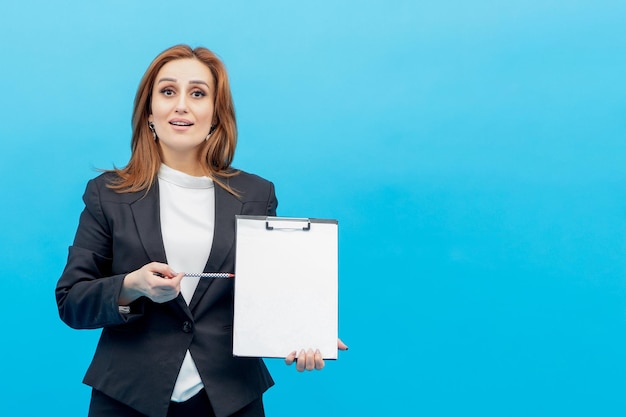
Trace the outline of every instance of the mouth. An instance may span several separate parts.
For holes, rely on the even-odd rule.
[[[175,126],[185,127],[192,126],[193,124],[193,123],[187,120],[179,119],[176,119],[169,121],[169,124]]]

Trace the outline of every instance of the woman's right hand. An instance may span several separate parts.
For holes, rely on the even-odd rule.
[[[165,263],[152,262],[143,266],[143,267],[128,274],[124,279],[122,288],[118,302],[119,305],[128,305],[133,301],[142,296],[146,296],[153,301],[159,303],[163,303],[171,300],[177,297],[180,291],[180,283],[185,273],[176,273]]]

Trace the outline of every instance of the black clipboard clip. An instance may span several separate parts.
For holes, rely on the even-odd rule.
[[[266,230],[286,230],[309,231],[311,228],[311,223],[310,219],[306,218],[286,218],[274,217],[266,219]],[[306,223],[303,227],[302,223]],[[274,225],[270,225],[271,222]]]

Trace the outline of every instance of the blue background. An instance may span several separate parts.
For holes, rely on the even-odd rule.
[[[3,403],[23,407],[22,416],[80,416],[86,413],[90,390],[80,382],[95,348],[98,332],[70,330],[58,318],[53,292],[76,228],[85,182],[98,173],[94,170],[128,162],[132,100],[141,75],[157,53],[176,43],[208,46],[223,58],[229,71],[241,131],[235,165],[275,181],[281,215],[337,218],[340,225],[340,335],[351,348],[321,372],[299,374],[276,359],[267,362],[278,384],[265,395],[268,416],[345,416],[409,415],[432,416],[623,416],[625,411],[626,339],[626,199],[624,162],[626,157],[626,4],[622,1],[531,0],[347,1],[105,1],[24,1],[3,3],[0,13],[1,92],[0,109],[0,153],[3,291],[0,395]]]

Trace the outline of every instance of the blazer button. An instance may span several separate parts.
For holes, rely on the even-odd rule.
[[[188,333],[190,333],[192,330],[192,326],[190,322],[189,321],[185,321],[182,328],[183,332]]]

